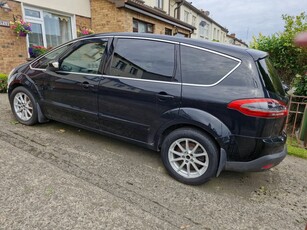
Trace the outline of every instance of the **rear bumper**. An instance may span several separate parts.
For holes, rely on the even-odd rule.
[[[254,160],[246,162],[228,161],[227,160],[225,165],[224,170],[229,171],[246,172],[250,172],[263,171],[268,169],[277,165],[286,157],[287,153],[287,146],[285,145],[284,149],[280,152],[274,154],[268,155],[263,156]]]

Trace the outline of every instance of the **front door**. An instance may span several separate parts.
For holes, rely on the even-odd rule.
[[[81,41],[74,45],[69,53],[58,61],[59,66],[58,70],[52,71],[48,67],[46,73],[47,75],[44,84],[43,96],[44,100],[44,111],[50,118],[73,124],[78,124],[82,126],[98,129],[98,97],[97,95],[99,82],[102,76],[100,72],[101,65],[104,54],[107,41],[95,38],[97,39],[89,39]]]

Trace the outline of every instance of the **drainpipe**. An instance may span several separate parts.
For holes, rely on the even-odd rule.
[[[175,14],[176,10],[180,9],[180,7],[184,4],[185,0],[182,0],[182,2],[180,2],[176,8],[174,10],[174,17],[176,13]],[[180,19],[180,11],[177,11],[177,19],[181,20]]]
[[[170,9],[171,3],[170,5],[170,0],[167,2],[169,2],[168,11],[168,15],[171,16],[170,13]]]

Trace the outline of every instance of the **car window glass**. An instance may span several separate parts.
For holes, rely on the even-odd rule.
[[[181,46],[181,54],[182,78],[184,83],[198,84],[209,85],[214,84],[220,80],[232,70],[239,62],[235,60],[213,53],[206,51],[190,47]]]
[[[66,50],[70,45],[71,44],[69,44],[54,50],[50,52],[40,59],[34,63],[32,65],[33,69],[34,68],[46,69],[49,63],[55,59],[58,56]]]
[[[275,93],[281,96],[285,96],[285,92],[282,86],[282,84],[280,80],[276,71],[271,62],[267,57],[266,59],[262,59],[258,61],[259,68],[262,76],[264,80],[266,88],[270,91],[270,92]]]
[[[175,60],[174,61],[175,53],[175,47],[173,44],[155,41],[144,40],[138,39],[118,39],[115,49],[108,75],[127,77],[131,78],[146,79],[163,81],[167,81],[171,80],[174,74]]]
[[[106,41],[102,42],[93,42],[82,45],[82,46],[75,50],[62,60],[59,70],[69,72],[86,73],[97,74],[101,60],[105,50],[106,45]]]

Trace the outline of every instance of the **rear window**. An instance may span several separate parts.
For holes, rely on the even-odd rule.
[[[282,86],[282,84],[280,80],[276,71],[271,62],[268,58],[266,58],[258,61],[259,69],[263,78],[265,85],[266,89],[271,92],[281,96],[285,96],[285,92]]]
[[[211,85],[215,84],[224,78],[233,70],[237,67],[240,61],[227,56],[204,50],[191,47],[181,46],[181,58],[182,74],[182,78],[184,83],[205,85]]]

